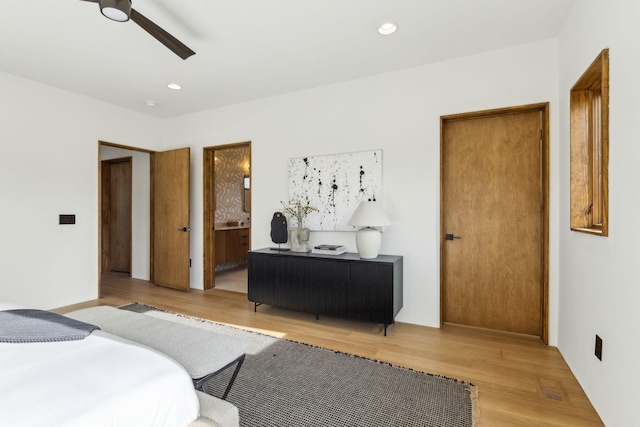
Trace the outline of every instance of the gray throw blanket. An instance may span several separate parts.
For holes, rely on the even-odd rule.
[[[83,339],[99,327],[47,311],[34,309],[15,309],[13,310],[0,311],[0,342],[9,343],[20,343],[51,342],[77,340]]]

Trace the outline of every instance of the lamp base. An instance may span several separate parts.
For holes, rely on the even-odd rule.
[[[356,231],[356,246],[361,259],[372,259],[377,257],[381,246],[381,234],[379,230],[370,227],[366,227]]]

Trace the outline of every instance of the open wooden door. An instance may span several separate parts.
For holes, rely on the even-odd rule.
[[[186,291],[190,290],[190,148],[183,148],[162,152],[156,152],[151,155],[151,203],[152,207],[151,222],[151,281],[157,285]]]

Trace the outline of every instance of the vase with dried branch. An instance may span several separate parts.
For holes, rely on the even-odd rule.
[[[308,201],[304,204],[299,200],[291,200],[287,203],[281,201],[284,210],[291,218],[295,218],[297,222],[296,227],[289,230],[291,250],[293,252],[310,252],[310,248],[308,242],[310,235],[310,230],[304,226],[304,221],[309,214],[313,212],[319,212],[319,209],[310,205]]]

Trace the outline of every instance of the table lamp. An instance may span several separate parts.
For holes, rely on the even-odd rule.
[[[361,259],[371,259],[377,257],[381,246],[381,231],[374,227],[380,227],[390,225],[390,221],[382,209],[380,204],[374,200],[367,200],[361,202],[355,211],[348,224],[354,226],[364,227],[356,231],[356,246]]]

